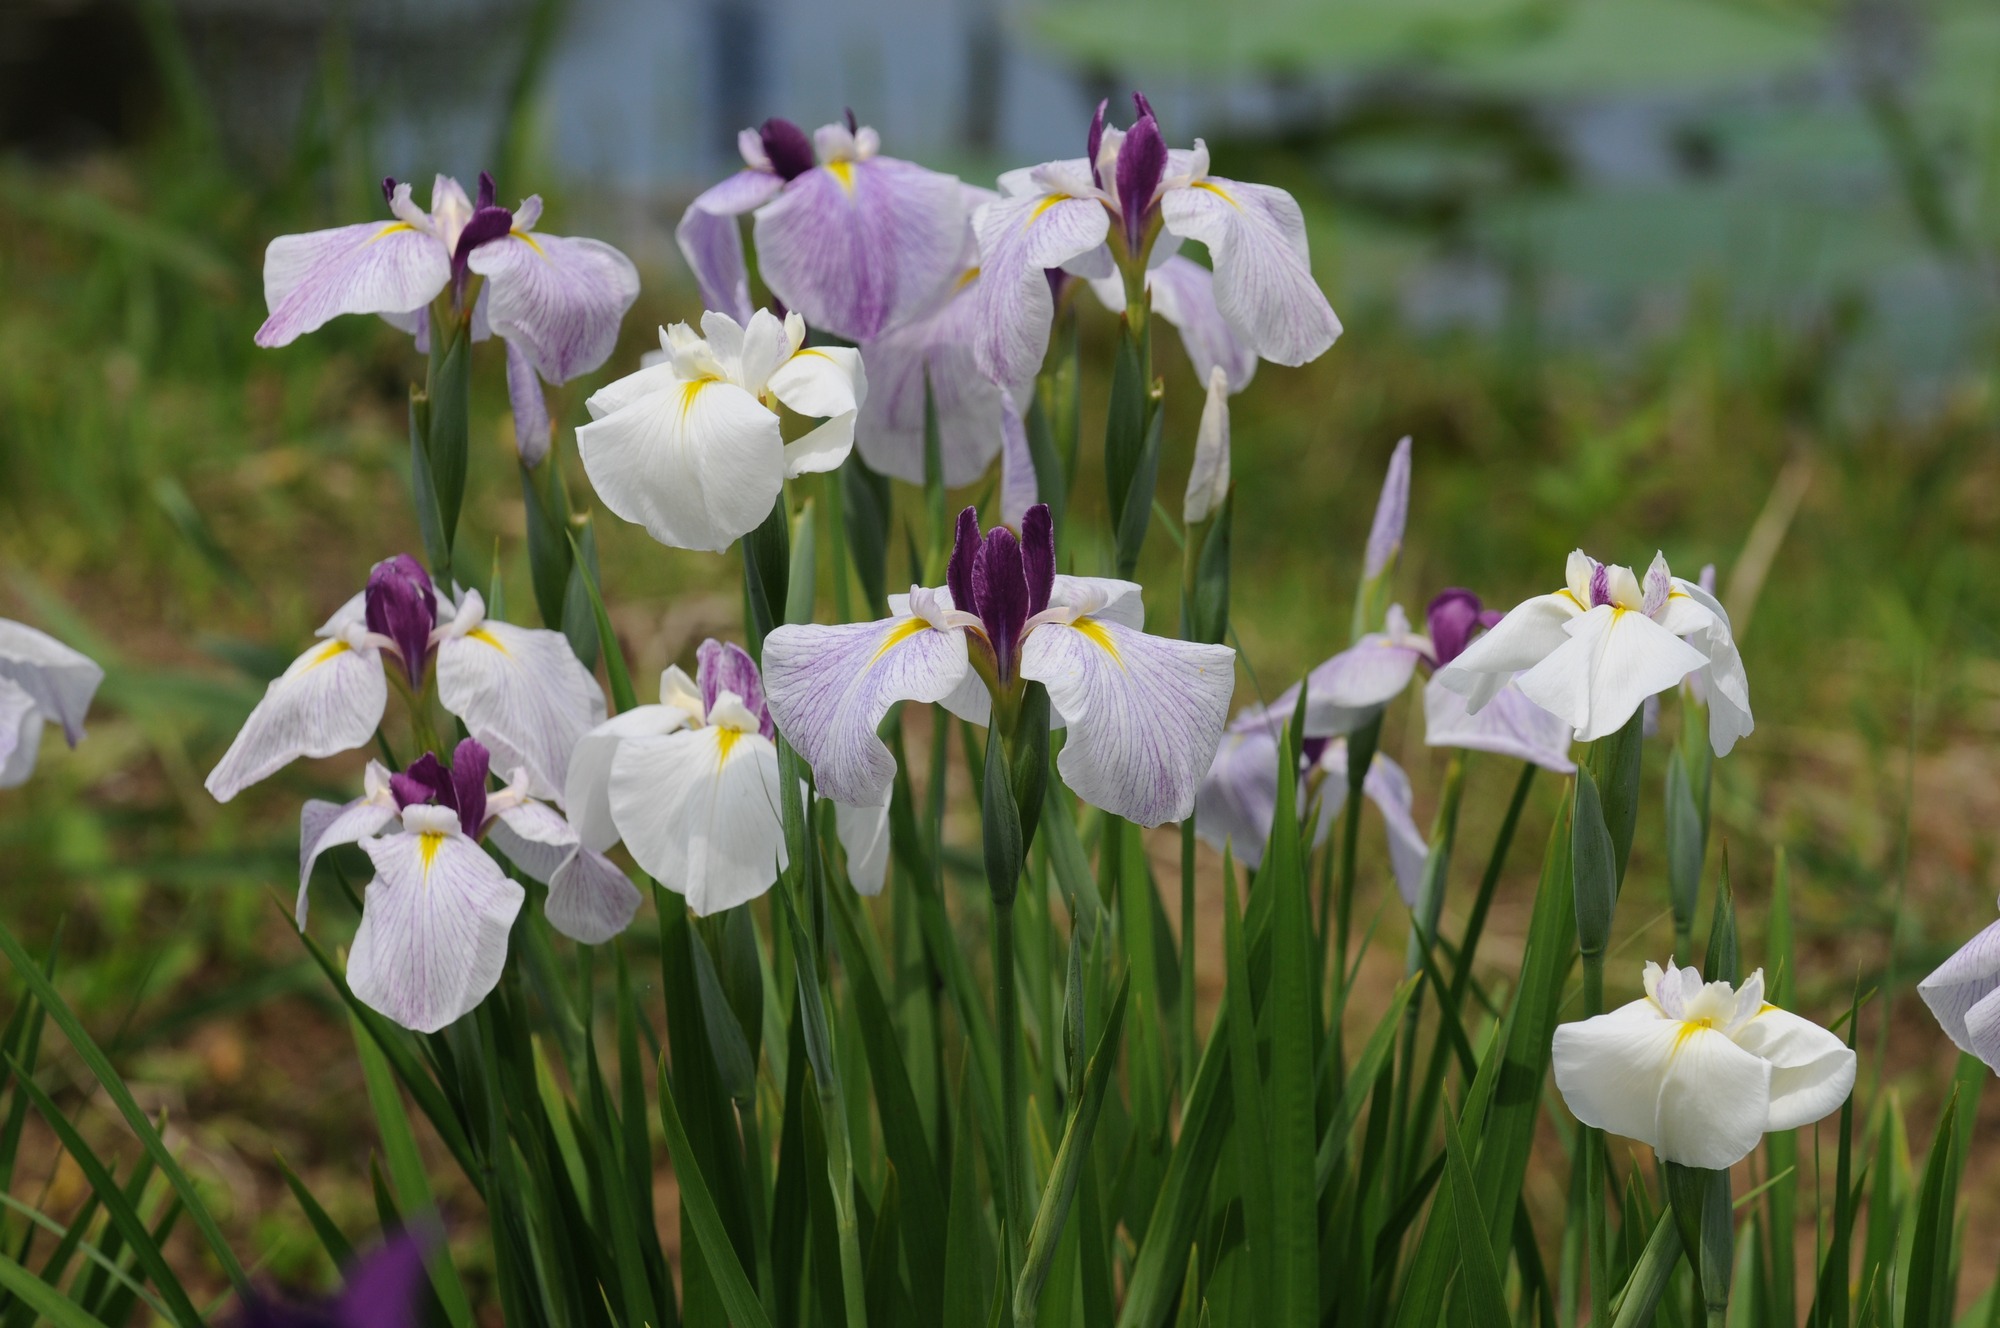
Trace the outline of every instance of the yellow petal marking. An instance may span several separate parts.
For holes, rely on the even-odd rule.
[[[929,627],[929,623],[920,617],[910,617],[899,623],[886,634],[882,642],[869,662],[871,666],[897,645]]]
[[[546,260],[549,256],[532,233],[518,229],[510,230],[510,236],[524,242],[539,256]]]
[[[720,727],[717,732],[718,772],[727,762],[733,749],[744,734],[734,728]]]
[[[1054,193],[1046,196],[1039,201],[1027,220],[1027,225],[1031,223],[1045,212],[1061,202],[1070,201],[1071,196],[1063,193]]]
[[[973,266],[961,274],[954,287],[954,292],[962,290],[979,278],[981,270],[979,266]]]
[[[825,164],[825,168],[838,182],[846,193],[851,196],[854,192],[855,185],[852,161],[836,160]]]
[[[1210,181],[1203,180],[1194,182],[1191,187],[1204,190],[1217,196],[1234,208],[1241,211],[1241,206],[1229,193]]]
[[[1107,653],[1120,668],[1124,667],[1122,658],[1114,641],[1101,623],[1091,617],[1081,617],[1070,625],[1081,635]]]
[[[333,659],[353,648],[344,640],[335,639],[327,641],[316,651],[303,671],[309,671]]]
[[[477,640],[499,651],[504,655],[511,654],[502,642],[486,628],[482,626],[467,633],[467,639]]]
[[[1713,1018],[1703,1017],[1696,1019],[1682,1021],[1676,1033],[1673,1049],[1676,1053],[1686,1041],[1702,1032],[1715,1031],[1718,1025]]]
[[[391,235],[403,232],[413,232],[416,228],[410,224],[399,220],[387,224],[366,243],[372,244]]]
[[[440,846],[447,836],[442,831],[425,831],[419,835],[419,846],[423,873],[427,879],[434,860]]]
[[[687,382],[682,389],[681,412],[683,420],[692,408],[696,399],[704,388],[719,380],[712,377],[704,377]]]

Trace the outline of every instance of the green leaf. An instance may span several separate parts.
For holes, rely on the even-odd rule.
[[[574,521],[566,528],[574,537],[574,551],[566,584],[560,621],[555,625],[565,636],[578,660],[594,673],[603,648],[591,598],[591,589],[602,584],[594,521],[586,515]]]
[[[1681,1236],[1672,1210],[1660,1214],[1645,1246],[1619,1294],[1612,1328],[1642,1328],[1651,1323],[1683,1251]]]
[[[1644,713],[1641,706],[1618,731],[1589,744],[1586,762],[1598,788],[1603,818],[1616,849],[1616,875],[1619,882],[1623,880],[1636,827],[1639,806]]]
[[[350,1241],[282,1156],[278,1154],[275,1159],[285,1183],[307,1218],[322,1246],[335,1266],[343,1269],[353,1261],[354,1251]]]
[[[614,705],[619,714],[636,707],[637,701],[622,649],[612,625],[589,561],[576,541],[576,534],[572,531],[570,535],[572,546],[574,575],[580,576],[595,623]]]
[[[964,1075],[954,1099],[962,1104],[953,1124],[951,1178],[945,1240],[944,1287],[944,1317],[936,1321],[943,1324],[969,1324],[983,1322],[989,1305],[988,1291],[994,1275],[994,1260],[976,1184],[976,1127],[971,1100],[964,1091]]]
[[[1733,983],[1739,980],[1741,964],[1733,904],[1728,857],[1725,850],[1722,859],[1703,972],[1706,981],[1724,981]]]
[[[815,592],[817,584],[817,544],[815,504],[808,498],[802,505],[792,527],[790,564],[787,580],[787,597],[784,608],[784,621],[789,624],[805,624],[813,621]]]
[[[469,446],[469,317],[456,328],[447,328],[431,311],[430,352],[426,390],[429,419],[424,454],[437,509],[448,566],[465,493]],[[431,569],[443,580],[448,578],[436,568]]]
[[[544,627],[560,630],[564,621],[566,591],[570,583],[573,553],[569,540],[567,491],[552,452],[540,467],[531,468],[518,461],[522,489],[530,579]]]
[[[1477,1189],[1456,1124],[1448,1112],[1444,1119],[1446,1174],[1457,1239],[1460,1245],[1461,1270],[1458,1288],[1461,1301],[1476,1323],[1499,1325],[1510,1321],[1498,1265],[1481,1212]]]
[[[784,493],[780,492],[770,511],[758,527],[740,538],[739,543],[743,563],[746,607],[745,628],[751,654],[761,665],[763,640],[777,624],[787,604],[790,557],[790,532]]]
[[[18,1297],[57,1328],[107,1328],[103,1321],[82,1310],[60,1292],[11,1259],[0,1254],[0,1285]]]
[[[1043,379],[1038,378],[1035,391],[1031,398],[1024,424],[1030,456],[1036,479],[1037,499],[1049,506],[1053,528],[1060,531],[1067,500],[1067,489],[1064,466],[1056,444],[1043,389]]]
[[[1268,1310],[1271,1325],[1304,1326],[1315,1322],[1318,1299],[1318,1234],[1316,1178],[1314,1000],[1316,966],[1304,863],[1295,854],[1267,860],[1256,887],[1272,893],[1270,990],[1259,1013],[1259,1028],[1271,1047],[1266,1118],[1271,1176],[1273,1231]],[[1290,808],[1286,782],[1282,783],[1278,807]],[[1275,819],[1282,823],[1293,818],[1282,814]]]
[[[1960,1165],[1959,1140],[1956,1125],[1960,1104],[1955,1092],[1940,1117],[1914,1203],[1914,1229],[1909,1252],[1909,1263],[1902,1276],[1905,1292],[1901,1328],[1943,1328],[1950,1323],[1953,1306],[1953,1221]]]
[[[1601,962],[1607,948],[1619,890],[1619,874],[1614,840],[1605,820],[1597,783],[1588,767],[1579,767],[1576,777],[1571,849],[1574,866],[1576,927],[1577,943],[1586,963]]]
[[[1225,846],[1224,897],[1225,1003],[1220,1016],[1227,1032],[1235,1121],[1231,1136],[1242,1202],[1246,1255],[1251,1270],[1247,1297],[1252,1319],[1261,1319],[1271,1293],[1276,1220],[1269,1143],[1264,1117],[1264,1092],[1260,1077],[1249,965],[1232,862]],[[1385,1024],[1393,1037],[1394,1023]],[[1332,1171],[1330,1160],[1322,1175]]]
[[[1691,936],[1697,907],[1704,846],[1700,813],[1681,753],[1677,747],[1670,755],[1665,781],[1667,856],[1667,870],[1677,949]]]
[[[886,611],[887,555],[891,527],[892,497],[888,478],[868,468],[857,448],[842,465],[839,474],[845,532],[855,571],[867,600],[865,618]]]
[[[1220,644],[1228,638],[1234,488],[1229,489],[1222,504],[1209,521],[1192,527],[1188,530],[1187,574],[1183,605],[1183,635],[1187,640]]]
[[[675,1170],[683,1209],[699,1240],[702,1257],[732,1321],[740,1328],[770,1328],[770,1321],[742,1267],[684,1129],[664,1061],[659,1068],[659,1110],[667,1148]]]
[[[988,733],[983,784],[982,839],[987,885],[997,908],[1011,907],[1018,885],[1025,854],[1023,828],[999,727],[995,725]]]
[[[1116,529],[1116,558],[1120,574],[1128,579],[1135,573],[1152,514],[1161,453],[1164,413],[1155,399],[1149,402],[1149,414],[1137,460]]]

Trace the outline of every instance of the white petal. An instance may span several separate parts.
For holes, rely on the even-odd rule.
[[[1767,1128],[1771,1115],[1772,1067],[1715,1029],[1674,1022],[1674,1042],[1659,1099],[1656,1150],[1663,1161],[1716,1170],[1729,1168],[1755,1150]]]
[[[1478,638],[1435,676],[1444,686],[1468,698],[1468,709],[1475,714],[1518,672],[1532,667],[1569,641],[1565,625],[1584,612],[1574,595],[1562,591],[1524,601]]]
[[[1407,906],[1415,909],[1422,884],[1429,852],[1428,843],[1412,817],[1413,790],[1407,773],[1385,753],[1377,752],[1363,780],[1363,791],[1382,814],[1388,833],[1392,867],[1399,891]]]
[[[601,854],[580,848],[571,855],[550,879],[544,911],[549,923],[563,934],[585,944],[600,944],[625,931],[641,902],[641,894],[622,870]]]
[[[2000,988],[2000,921],[1979,932],[1918,985],[1918,991],[1953,1044],[2000,1070],[2000,1029],[1987,1013],[1974,1024],[1973,1014]]]
[[[1789,1130],[1817,1121],[1837,1110],[1853,1088],[1856,1071],[1856,1054],[1831,1032],[1795,1014],[1767,1005],[1731,1036],[1739,1046],[1772,1064],[1768,1130]]]
[[[422,1032],[436,1032],[472,1010],[496,985],[506,961],[509,933],[525,897],[522,886],[507,878],[493,858],[464,836],[400,833],[362,842],[378,873],[365,891],[363,916],[348,958],[347,979],[356,998],[401,1025]]]
[[[1285,365],[1302,365],[1326,351],[1341,333],[1341,325],[1313,277],[1309,262],[1303,216],[1295,200],[1283,190],[1211,177],[1164,193],[1160,200],[1161,213],[1170,232],[1207,245],[1214,265],[1214,294],[1217,307],[1230,328],[1261,357]]]
[[[207,778],[205,787],[219,802],[227,802],[245,788],[301,757],[325,757],[364,746],[372,739],[387,707],[387,682],[378,648],[350,646],[344,639],[319,642],[272,682],[227,752]]]
[[[624,519],[644,526],[657,541],[675,547],[719,552],[766,519],[781,489],[786,468],[778,418],[744,390],[722,381],[696,379],[643,397],[575,430],[586,473],[607,507]]]
[[[0,619],[0,680],[9,681],[32,698],[47,719],[62,726],[72,748],[84,735],[84,717],[104,674],[102,668],[86,656],[37,629],[6,619]]]
[[[1568,641],[1518,678],[1517,685],[1528,698],[1573,725],[1578,741],[1592,741],[1617,731],[1634,715],[1646,697],[1671,688],[1707,661],[1700,652],[1639,612],[1601,605],[1565,625]]]
[[[795,352],[770,374],[767,387],[789,408],[802,415],[815,418],[828,418],[857,411],[867,395],[867,381],[860,353],[851,347],[806,347]]]
[[[761,737],[715,726],[624,742],[614,760],[610,791],[613,817],[634,860],[663,886],[685,896],[695,914],[703,916],[753,900],[770,888],[786,860],[777,796],[778,768],[775,744]]]
[[[365,797],[343,805],[317,800],[308,800],[301,809],[300,864],[299,888],[295,910],[295,920],[301,932],[306,927],[309,900],[308,888],[313,867],[320,856],[336,846],[354,844],[377,834],[400,818],[393,798]]]
[[[1600,1016],[1561,1025],[1554,1031],[1552,1065],[1556,1084],[1571,1112],[1587,1125],[1658,1147],[1658,1104],[1681,1025],[1679,1021],[1660,1018],[1651,1002],[1642,999]]]
[[[598,724],[579,740],[571,755],[566,779],[564,806],[583,846],[602,854],[619,840],[611,814],[608,789],[612,763],[620,743],[629,738],[659,736],[685,727],[690,717],[684,708],[667,705],[638,706]]]
[[[1056,764],[1065,783],[1084,800],[1145,827],[1185,819],[1194,809],[1196,791],[1217,750],[1234,685],[1234,650],[1154,637],[1117,623],[1085,617],[1072,624],[1048,622],[1030,632],[1021,650],[1020,675],[1046,684],[1052,705],[1071,730]]]
[[[1049,602],[1052,608],[1076,608],[1099,620],[1118,624],[1137,631],[1143,630],[1145,615],[1141,586],[1134,582],[1110,578],[1072,576],[1058,573],[1054,579]]]
[[[0,678],[0,788],[17,787],[26,781],[36,765],[45,719],[33,697],[7,680]]]
[[[563,815],[544,803],[529,799],[516,805],[499,810],[487,832],[493,842],[513,864],[538,882],[549,884],[557,871],[574,853],[578,845],[578,834]]]
[[[898,617],[865,624],[779,626],[766,640],[763,664],[767,703],[777,727],[813,769],[820,792],[836,801],[859,807],[877,805],[888,795],[895,772],[893,759],[875,729],[896,701],[938,702],[953,694],[970,670],[963,631],[934,629],[922,618]]]
[[[605,700],[595,678],[579,663],[562,633],[487,620],[464,635],[447,636],[437,650],[438,694],[445,707],[464,721],[468,731],[491,751],[495,769],[527,769],[531,796],[560,803],[564,796],[570,754],[584,734],[605,718]]]
[[[1576,769],[1568,754],[1572,741],[1572,728],[1564,721],[1533,702],[1508,681],[1476,716],[1467,711],[1467,699],[1445,686],[1434,676],[1424,689],[1427,745],[1457,747],[1514,757],[1567,776]]]
[[[1669,598],[1669,609],[1688,601],[1708,611],[1709,619],[1696,640],[1708,657],[1708,665],[1697,674],[1704,700],[1709,709],[1711,747],[1717,756],[1726,756],[1738,740],[1755,729],[1748,696],[1747,677],[1726,611],[1713,594],[1698,584],[1675,579],[1675,589],[1681,593]]]
[[[886,800],[878,806],[860,807],[834,803],[838,836],[847,856],[847,870],[849,881],[857,892],[866,896],[879,895],[885,883],[891,845],[889,821],[889,804]]]
[[[585,401],[586,409],[593,421],[602,419],[627,406],[658,393],[683,388],[688,380],[670,357],[643,364],[640,369],[601,387]],[[649,355],[666,357],[666,352],[648,352]]]
[[[845,461],[853,446],[856,418],[856,412],[849,411],[830,418],[807,434],[785,445],[783,452],[786,478],[794,478],[805,474],[822,473],[836,469]]]

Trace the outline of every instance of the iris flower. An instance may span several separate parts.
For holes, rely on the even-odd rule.
[[[971,723],[987,725],[997,704],[1005,721],[1018,707],[1026,681],[1040,681],[1069,732],[1056,764],[1060,777],[1085,801],[1144,826],[1183,819],[1193,810],[1195,790],[1220,738],[1233,685],[1233,650],[1146,635],[1139,586],[1130,582],[1057,575],[1049,509],[1037,503],[1024,515],[1021,537],[999,526],[981,536],[973,508],[961,512],[944,588],[917,587],[890,599],[891,617],[867,624],[779,626],[765,642],[765,686],[777,727],[812,767],[821,793],[849,807],[877,807],[887,801],[894,775],[893,758],[875,728],[898,701],[936,702]]]
[[[2000,1071],[2000,1000],[1994,997],[2000,990],[2000,922],[1983,929],[1920,983],[1919,992],[1944,1031],[1960,1049]]]
[[[546,408],[533,376],[557,384],[601,366],[614,347],[620,322],[639,292],[637,271],[623,253],[599,240],[548,235],[535,230],[544,204],[533,195],[513,211],[496,205],[494,181],[482,172],[476,204],[452,177],[436,176],[428,213],[414,203],[411,184],[385,178],[382,188],[392,219],[273,239],[266,251],[264,282],[269,316],[254,337],[261,347],[282,347],[342,314],[377,314],[428,344],[428,305],[449,289],[456,305],[466,296],[475,276],[486,284],[472,313],[474,339],[497,333],[508,345],[509,380],[524,457],[547,450]],[[531,423],[540,412],[539,440]]]
[[[1466,698],[1442,684],[1435,672],[1424,688],[1425,744],[1484,751],[1527,761],[1560,774],[1571,774],[1576,767],[1568,755],[1572,737],[1569,724],[1528,698],[1510,679],[1476,715],[1468,711]],[[1455,587],[1434,598],[1427,611],[1431,650],[1428,659],[1434,669],[1444,669],[1460,656],[1479,632],[1490,629],[1502,616],[1496,611],[1485,609],[1477,594]]]
[[[403,1232],[357,1262],[348,1272],[346,1287],[337,1296],[310,1302],[275,1299],[255,1292],[246,1295],[241,1315],[234,1321],[238,1328],[417,1328],[422,1322],[429,1286],[422,1241]]]
[[[1648,698],[1673,687],[1692,674],[1701,673],[1710,696],[1710,742],[1717,756],[1724,756],[1752,727],[1745,674],[1722,605],[1700,585],[1672,576],[1663,555],[1657,554],[1642,583],[1627,567],[1600,564],[1578,549],[1569,556],[1566,588],[1521,603],[1437,676],[1442,685],[1466,698],[1468,712],[1475,715],[1518,673],[1517,685],[1528,698],[1571,724],[1579,741],[1591,741],[1619,730]]]
[[[741,647],[709,639],[699,647],[696,679],[674,666],[661,675],[660,704],[634,707],[587,733],[571,762],[569,802],[584,844],[601,852],[622,839],[639,865],[664,886],[686,896],[690,909],[703,916],[748,902],[768,891],[787,862],[780,807],[779,767],[772,723],[757,665]],[[864,894],[880,892],[887,862],[886,799],[876,808],[837,807],[837,828],[848,853],[849,877]]]
[[[36,628],[0,618],[0,789],[22,785],[35,768],[45,724],[60,724],[72,749],[83,738],[85,714],[104,675],[97,663]]]
[[[675,237],[700,285],[706,307],[746,325],[753,316],[738,217],[751,212],[760,275],[775,296],[814,328],[854,342],[870,342],[926,307],[956,270],[966,213],[957,178],[881,154],[877,131],[856,124],[850,112],[846,122],[821,126],[809,140],[799,126],[778,118],[737,136],[745,168],[696,197],[679,224]]]
[[[990,377],[1010,385],[1032,379],[1044,356],[1054,312],[1050,269],[1093,280],[1113,276],[1115,253],[1126,262],[1161,268],[1184,239],[1204,244],[1211,258],[1213,302],[1228,330],[1254,355],[1286,366],[1305,363],[1330,348],[1342,327],[1311,275],[1303,216],[1296,202],[1284,190],[1211,176],[1207,148],[1200,140],[1188,151],[1167,149],[1149,103],[1137,96],[1138,119],[1127,132],[1106,125],[1101,103],[1088,136],[1086,156],[1008,172],[999,179],[1004,198],[981,207],[974,218],[981,254],[981,362]]]
[[[578,449],[594,487],[609,509],[671,547],[719,552],[767,518],[788,477],[835,469],[853,446],[856,413],[868,390],[860,357],[853,348],[804,346],[805,323],[795,311],[782,320],[761,309],[742,325],[725,313],[706,312],[699,337],[684,323],[661,330],[665,358],[601,389],[586,402],[593,421],[577,430]],[[777,407],[825,421],[789,444],[782,437]]]
[[[205,785],[222,802],[301,757],[325,757],[372,743],[386,710],[391,659],[411,696],[423,696],[434,660],[437,697],[507,769],[525,769],[532,796],[561,801],[571,751],[580,737],[606,715],[603,693],[559,632],[525,628],[487,618],[480,593],[467,590],[456,607],[439,595],[425,570],[409,555],[398,555],[373,567],[366,589],[342,606],[315,634],[321,639],[273,681]]]
[[[1753,1152],[1765,1133],[1799,1128],[1832,1114],[1848,1096],[1855,1080],[1856,1056],[1833,1033],[1765,1002],[1761,968],[1739,990],[1726,982],[1704,982],[1696,968],[1674,968],[1671,959],[1666,969],[1649,962],[1644,969],[1644,997],[1603,1015],[1557,1027],[1552,1056],[1556,1083],[1571,1111],[1585,1124],[1651,1145],[1663,1161],[1708,1169],[1726,1169]]]

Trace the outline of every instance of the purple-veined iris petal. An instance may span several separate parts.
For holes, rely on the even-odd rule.
[[[436,236],[400,220],[360,224],[273,239],[265,252],[264,285],[269,316],[255,334],[256,344],[268,348],[284,346],[342,314],[408,314],[421,310],[444,289],[451,275],[450,255]]]
[[[1512,685],[1504,685],[1476,715],[1468,712],[1466,699],[1433,677],[1424,690],[1427,745],[1455,747],[1488,752],[1528,761],[1559,774],[1572,774],[1576,767],[1568,755],[1572,739],[1572,728],[1563,720],[1533,702]]]
[[[791,180],[777,199],[756,211],[754,231],[761,272],[773,293],[815,327],[853,341],[868,342],[925,307],[943,283],[954,277],[966,219],[958,180],[900,160],[878,157],[866,160],[834,159]]]
[[[1101,188],[1103,183],[1097,164],[1105,132],[1105,124],[1108,99],[1100,99],[1096,107],[1087,137],[1087,149],[1086,160],[1090,164],[1094,183]]]
[[[697,649],[697,684],[701,694],[704,713],[714,709],[718,696],[724,692],[733,693],[748,711],[759,719],[759,731],[767,740],[776,734],[764,700],[762,680],[754,660],[741,646],[708,638]]]
[[[1430,849],[1413,816],[1413,788],[1406,772],[1386,754],[1378,751],[1363,777],[1362,792],[1381,814],[1387,832],[1392,870],[1402,900],[1413,910],[1417,905]],[[1326,774],[1320,786],[1320,809],[1313,837],[1316,844],[1324,843],[1345,804],[1348,786],[1347,744],[1343,741],[1329,744],[1317,762]]]
[[[981,549],[981,535],[978,524],[976,507],[968,506],[960,510],[954,525],[954,545],[946,567],[946,588],[954,608],[976,613],[976,598],[972,579],[973,569]]]
[[[1218,850],[1228,846],[1236,860],[1253,869],[1260,865],[1275,815],[1277,795],[1278,734],[1283,724],[1260,706],[1241,713],[1221,736],[1214,758],[1197,791],[1195,814],[1197,835]]]
[[[1043,683],[1070,731],[1056,765],[1066,785],[1087,802],[1146,827],[1184,819],[1194,810],[1196,791],[1216,752],[1234,685],[1234,650],[1155,637],[1107,620],[1083,616],[1072,623],[1047,622],[1030,631],[1022,650],[1020,676]]]
[[[558,802],[563,798],[570,754],[582,736],[606,717],[606,705],[600,687],[571,651],[566,638],[559,632],[525,628],[485,618],[483,598],[470,590],[438,648],[437,678],[439,699],[490,752],[501,769],[528,771],[530,795]]]
[[[765,161],[781,180],[788,182],[812,170],[815,164],[813,141],[797,124],[783,118],[773,117],[765,121],[758,131],[759,143]]]
[[[1039,502],[1039,485],[1024,421],[1011,396],[1002,396],[1002,459],[1000,493],[1001,521],[1011,526],[1021,525],[1028,511]]]
[[[531,468],[538,466],[547,454],[552,442],[552,427],[541,382],[525,352],[511,341],[506,344],[507,385],[515,430],[517,453],[522,463]]]
[[[1234,332],[1216,305],[1213,273],[1186,257],[1173,256],[1148,272],[1147,280],[1154,312],[1178,329],[1180,338],[1198,377],[1205,382],[1217,366],[1225,371],[1230,393],[1241,392],[1253,378],[1257,362],[1257,353]]]
[[[41,735],[45,720],[34,698],[5,677],[0,677],[0,788],[18,787],[29,777],[38,758]]]
[[[1701,652],[1639,612],[1601,604],[1563,626],[1568,640],[1519,676],[1515,683],[1528,698],[1572,724],[1579,741],[1592,741],[1616,731],[1628,721],[1647,697],[1670,688],[1708,662]],[[1505,629],[1505,621],[1460,658],[1462,665],[1479,647]]]
[[[391,775],[390,789],[399,810],[415,805],[434,804],[456,809],[455,795],[448,771],[434,753],[424,752],[403,771]]]
[[[1399,608],[1391,609],[1394,631],[1372,633],[1313,669],[1306,678],[1307,704],[1303,733],[1308,737],[1331,737],[1355,731],[1367,723],[1407,687],[1429,643],[1409,633]],[[1297,697],[1296,684],[1271,704],[1274,712],[1289,715]]]
[[[1236,334],[1262,358],[1284,365],[1302,365],[1326,351],[1340,335],[1341,325],[1311,274],[1302,212],[1289,194],[1276,188],[1209,177],[1167,191],[1159,201],[1168,230],[1207,246],[1214,266],[1214,293],[1218,311]]]
[[[474,1008],[496,985],[505,962],[510,929],[525,897],[522,888],[504,875],[496,861],[460,832],[457,816],[447,808],[420,806],[404,810],[402,832],[362,841],[377,874],[365,890],[362,919],[349,954],[347,979],[356,998],[404,1027],[423,1032],[437,1032]]]
[[[1101,247],[1108,233],[1109,215],[1100,201],[1052,193],[1010,197],[982,206],[973,218],[981,252],[981,275],[977,287],[981,328],[974,347],[980,369],[990,378],[1010,388],[1028,383],[1039,371],[1047,349],[1055,304],[1044,273]]]
[[[400,809],[390,790],[390,774],[379,762],[369,761],[364,777],[364,796],[342,805],[318,800],[308,800],[301,809],[300,868],[299,888],[294,917],[301,932],[305,927],[308,913],[310,876],[317,859],[325,852],[339,845],[355,844],[378,833],[400,818]]]
[[[544,380],[559,384],[602,365],[615,347],[619,325],[639,293],[638,273],[628,258],[615,248],[598,240],[516,231],[474,248],[468,260],[471,270],[487,278],[487,315],[492,331],[518,348]]]
[[[777,795],[779,778],[776,746],[755,731],[711,725],[657,737],[632,739],[621,744],[613,764],[609,791],[613,817],[633,858],[664,887],[685,896],[691,910],[701,917],[751,901],[770,888],[786,861]]]
[[[69,745],[73,747],[84,737],[84,718],[104,674],[102,668],[86,656],[32,626],[0,618],[0,679],[10,683],[31,698],[39,714],[62,727]]]
[[[2000,921],[1979,932],[1918,985],[1919,993],[1944,1031],[1956,1046],[1992,1067],[2000,1068]]]
[[[965,486],[984,476],[1003,444],[1003,390],[980,370],[974,344],[980,327],[977,273],[967,271],[961,284],[937,310],[893,328],[862,349],[870,386],[856,425],[857,446],[872,470],[915,484],[924,483],[924,419],[926,376],[937,416],[940,458],[946,488]]]
[[[878,806],[888,794],[896,766],[875,729],[895,701],[939,702],[950,696],[970,671],[964,631],[936,629],[922,617],[906,616],[862,624],[780,626],[766,639],[764,657],[765,695],[778,729],[813,769],[820,792],[837,802],[855,806]]]
[[[369,631],[392,642],[413,692],[421,690],[429,656],[430,637],[437,624],[437,599],[432,580],[421,564],[407,554],[399,554],[376,564],[371,570],[363,598],[363,619]]]
[[[1405,436],[1394,449],[1378,499],[1366,548],[1363,577],[1372,580],[1385,573],[1401,549],[1408,515],[1411,475],[1412,438]]]
[[[644,526],[657,541],[675,547],[719,552],[764,520],[783,486],[785,462],[778,418],[747,391],[725,381],[675,380],[664,390],[647,394],[577,429],[577,440],[585,468],[603,503],[622,518]]]
[[[544,803],[529,798],[499,809],[488,832],[491,840],[524,873],[545,885],[549,884],[559,868],[574,855],[578,845],[578,834],[563,814]]]
[[[675,230],[676,243],[698,282],[705,307],[726,312],[740,323],[748,323],[752,310],[739,217],[765,204],[783,187],[783,180],[770,170],[752,168],[737,172],[695,197]]]
[[[350,628],[349,635],[317,643],[272,681],[227,752],[205,780],[205,787],[220,803],[230,801],[238,792],[301,757],[325,757],[364,746],[371,741],[386,709],[388,686],[379,649]]]
[[[624,871],[600,853],[579,847],[551,877],[544,912],[552,927],[570,938],[584,944],[603,944],[623,932],[629,925],[643,898]]]
[[[1183,522],[1191,526],[1209,519],[1219,511],[1228,497],[1231,484],[1229,390],[1226,372],[1217,365],[1209,374],[1205,401],[1197,431],[1196,445],[1183,505]]]

